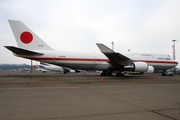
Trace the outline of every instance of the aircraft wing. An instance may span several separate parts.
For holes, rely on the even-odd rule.
[[[118,53],[115,52],[103,44],[99,43],[96,43],[96,44],[102,53],[108,57],[110,61],[108,62],[113,66],[117,66],[118,65],[123,66],[128,65],[135,61],[136,60],[133,60],[129,58],[122,54]]]
[[[34,52],[34,51],[27,50],[20,48],[19,48],[12,46],[3,46],[5,47],[14,53],[18,55],[43,55],[43,53]]]

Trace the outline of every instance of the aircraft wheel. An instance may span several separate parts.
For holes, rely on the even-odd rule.
[[[106,74],[108,75],[106,76],[112,76],[112,72],[110,71],[109,70]]]
[[[103,71],[101,74],[101,76],[106,76],[106,73]]]
[[[163,71],[162,76],[165,76],[165,73]]]
[[[116,76],[120,76],[120,74],[118,73],[116,73]]]
[[[112,76],[112,73],[108,73],[108,76]]]
[[[120,72],[121,73],[116,73],[116,76],[124,77],[124,74]]]
[[[124,77],[124,74],[119,75],[122,77]]]

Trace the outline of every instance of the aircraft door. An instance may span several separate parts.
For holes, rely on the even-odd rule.
[[[54,54],[52,57],[52,63],[56,63],[56,56]]]
[[[94,63],[98,62],[96,61],[96,57],[93,57],[93,63]]]
[[[151,54],[152,58],[154,58],[154,54]]]

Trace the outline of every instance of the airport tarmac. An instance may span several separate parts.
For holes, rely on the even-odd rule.
[[[83,74],[79,73],[70,73],[66,74],[54,73],[50,73],[33,72],[35,73],[18,72],[0,71],[0,120],[45,120],[43,119],[51,120],[90,120],[94,119],[101,120],[117,119],[130,120],[137,120],[141,119],[150,120],[180,120],[180,75],[170,76],[161,76],[161,74],[139,75],[129,75],[125,77],[118,77],[114,76],[110,77],[102,77],[96,73]]]

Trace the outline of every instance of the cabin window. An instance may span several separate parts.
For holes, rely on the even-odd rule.
[[[170,60],[170,58],[166,58],[166,60]]]
[[[58,56],[61,57],[67,57],[65,56]]]
[[[163,60],[163,58],[158,58],[158,60]]]
[[[140,54],[143,56],[151,56],[151,54]]]

